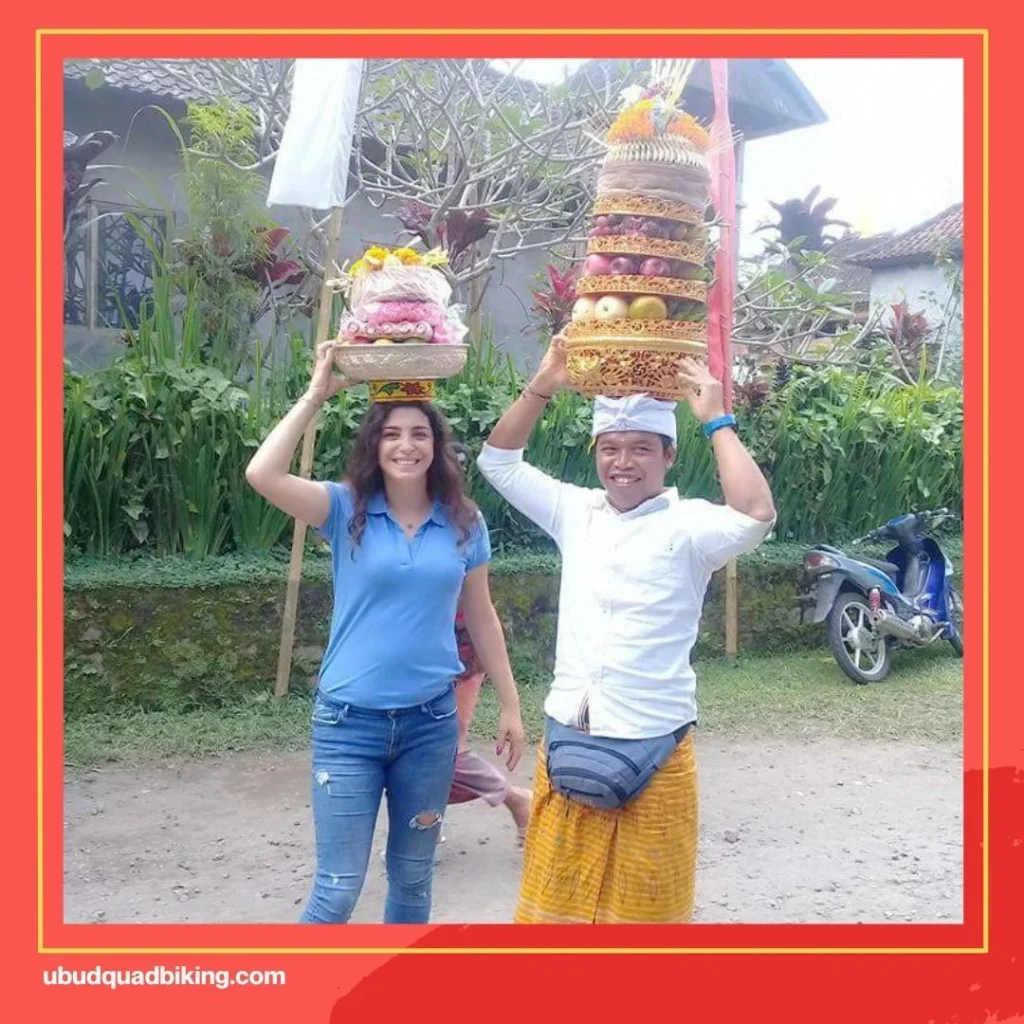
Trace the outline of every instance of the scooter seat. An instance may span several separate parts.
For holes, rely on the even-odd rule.
[[[898,566],[889,562],[864,556],[857,556],[857,560],[871,566],[881,570],[895,580],[900,570]]]

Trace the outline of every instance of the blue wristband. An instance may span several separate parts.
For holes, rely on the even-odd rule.
[[[704,424],[703,429],[706,437],[709,438],[718,430],[725,427],[737,428],[737,420],[735,416],[731,414],[727,414],[716,418]]]

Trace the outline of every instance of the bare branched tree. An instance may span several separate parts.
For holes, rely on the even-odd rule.
[[[772,358],[802,363],[853,365],[860,361],[863,344],[875,335],[884,311],[880,307],[861,317],[854,314],[852,297],[837,291],[834,269],[827,254],[818,251],[786,252],[776,245],[764,256],[750,263],[736,298],[734,314],[734,343],[744,346],[759,363]]]
[[[456,284],[487,276],[501,261],[531,250],[557,251],[571,246],[590,207],[596,167],[603,151],[599,139],[615,114],[624,78],[579,76],[553,88],[540,87],[517,76],[515,66],[499,72],[486,60],[401,61],[370,71],[359,121],[359,185],[371,203],[381,208],[394,201],[405,228],[427,245],[442,244],[449,250]]]
[[[369,60],[357,122],[350,194],[361,191],[372,205],[400,218],[408,234],[450,250],[452,283],[461,286],[473,281],[478,305],[490,274],[501,261],[532,250],[571,251],[589,207],[602,148],[598,140],[618,109],[620,91],[635,69],[629,61],[609,69],[601,66],[553,87],[541,87],[518,76],[515,63],[500,71],[485,59],[400,60]],[[244,103],[257,116],[256,160],[241,166],[225,153],[224,159],[239,169],[268,169],[275,158],[287,116],[294,61],[278,59],[146,61],[175,82],[181,94],[199,102],[215,102],[227,96]],[[311,240],[320,240],[326,222],[325,211],[307,211]],[[306,253],[307,261],[320,272],[317,243]]]

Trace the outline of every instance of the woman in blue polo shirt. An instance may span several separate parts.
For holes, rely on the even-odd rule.
[[[432,405],[416,401],[372,405],[352,446],[344,483],[310,481],[289,472],[296,447],[320,405],[350,383],[333,373],[333,341],[319,345],[310,388],[267,437],[246,468],[247,482],[270,502],[313,528],[331,543],[335,607],[312,716],[312,801],[317,852],[316,881],[301,921],[313,923],[344,923],[349,919],[363,885],[381,798],[386,795],[389,818],[385,923],[421,923],[429,921],[434,854],[454,771],[458,734],[453,682],[462,670],[457,651],[454,623],[460,598],[468,631],[501,700],[497,753],[507,748],[510,769],[520,758],[524,743],[518,700],[500,624],[491,602],[487,575],[490,547],[486,526],[474,505],[465,497],[447,423]]]

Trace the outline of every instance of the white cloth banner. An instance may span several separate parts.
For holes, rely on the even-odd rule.
[[[346,198],[348,174],[364,61],[360,59],[298,59],[295,64],[289,115],[275,163],[266,205],[301,206],[324,210],[343,205]]]

